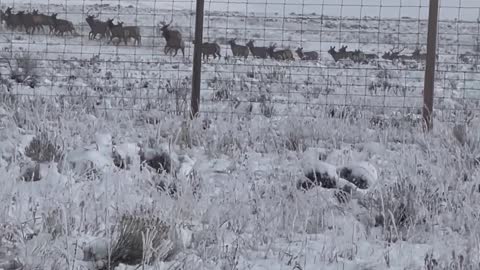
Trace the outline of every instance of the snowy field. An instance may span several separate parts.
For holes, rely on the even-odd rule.
[[[478,112],[480,94],[478,68],[478,11],[446,13],[451,20],[440,21],[434,130],[425,136],[420,125],[424,68],[423,62],[392,63],[382,59],[365,65],[346,61],[335,63],[327,51],[332,45],[381,55],[394,47],[405,47],[404,54],[409,54],[418,46],[424,53],[427,28],[425,21],[415,19],[424,15],[426,8],[386,12],[386,18],[379,21],[375,16],[383,11],[373,7],[354,20],[359,11],[354,2],[345,0],[346,9],[337,15],[332,1],[323,0],[323,11],[317,1],[286,5],[265,11],[265,5],[252,0],[248,5],[230,3],[225,10],[214,2],[206,2],[204,40],[219,42],[223,57],[202,64],[201,117],[192,121],[184,115],[190,103],[194,19],[192,2],[128,1],[50,1],[42,3],[15,0],[14,11],[36,9],[49,14],[55,12],[73,22],[78,34],[61,37],[39,33],[31,35],[2,28],[0,35],[1,59],[0,154],[0,269],[216,269],[220,270],[415,269],[480,269],[480,170],[480,142]],[[295,50],[298,46],[321,53],[319,61],[281,61],[233,58],[227,40],[236,37],[240,45],[253,38],[262,47],[272,43]],[[89,13],[142,27],[142,46],[107,44],[107,40],[89,40],[85,15]],[[173,17],[173,26],[181,31],[186,41],[185,57],[164,55],[165,41],[157,30],[158,23]],[[159,162],[165,167],[161,172],[152,170]],[[2,0],[1,10],[14,3]],[[459,13],[463,21],[452,21]],[[402,5],[419,3],[405,0]],[[463,1],[465,6],[479,3]],[[338,15],[351,16],[340,21]],[[142,160],[151,166],[140,166]]]

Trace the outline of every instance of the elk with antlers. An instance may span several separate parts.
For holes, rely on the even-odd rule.
[[[290,49],[286,49],[275,51],[276,45],[277,44],[273,44],[272,46],[271,44],[267,51],[269,55],[272,59],[279,60],[294,60],[293,54],[291,50]]]
[[[166,39],[166,44],[164,49],[164,53],[166,54],[172,50],[176,50],[173,56],[177,56],[178,50],[182,51],[183,58],[185,56],[184,52],[185,48],[185,44],[182,38],[182,34],[177,30],[173,30],[169,28],[172,22],[173,22],[173,17],[172,20],[167,24],[166,25],[165,21],[160,22],[161,27],[160,28],[161,33],[162,31],[162,36]]]
[[[407,60],[412,59],[412,57],[407,55],[400,55],[405,49],[405,47],[404,47],[400,50],[396,50],[398,49],[392,48],[389,52],[385,52],[383,56],[382,55],[382,59],[394,61],[397,60]]]

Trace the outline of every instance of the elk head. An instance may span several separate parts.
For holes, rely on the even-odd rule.
[[[169,26],[170,26],[173,21],[173,17],[170,22],[167,24],[166,25],[165,21],[160,22],[161,28],[159,29],[163,32],[167,31]]]

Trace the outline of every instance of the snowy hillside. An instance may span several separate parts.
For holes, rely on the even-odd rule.
[[[1,26],[0,186],[0,269],[193,269],[243,270],[279,269],[298,270],[339,269],[479,269],[480,141],[478,115],[478,58],[474,34],[479,29],[477,22],[440,22],[439,60],[436,85],[435,128],[428,136],[421,131],[421,114],[424,65],[422,61],[394,62],[380,58],[388,50],[405,47],[403,54],[411,54],[417,46],[425,51],[426,27],[425,21],[387,19],[380,24],[371,14],[359,20],[341,20],[333,14],[321,16],[319,11],[284,10],[270,17],[257,10],[247,16],[238,6],[223,12],[217,5],[206,9],[204,41],[217,41],[223,57],[203,62],[200,118],[191,121],[185,114],[190,103],[193,27],[192,2],[120,1],[51,1],[43,3],[15,1],[14,11],[37,9],[72,21],[76,35],[54,36],[41,31],[32,35]],[[275,61],[271,59],[234,58],[227,41],[235,37],[241,45],[254,38],[258,47],[276,43],[279,47],[319,52],[319,61]],[[86,13],[141,27],[142,46],[108,44],[107,40],[89,40]],[[182,32],[186,44],[185,57],[164,55],[165,42],[157,26],[173,17],[172,27]],[[327,50],[344,45],[381,56],[370,63],[335,62]],[[12,3],[0,2],[2,11]]]

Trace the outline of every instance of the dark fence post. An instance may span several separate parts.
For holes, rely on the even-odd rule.
[[[204,0],[196,0],[196,11],[195,34],[194,50],[193,63],[192,86],[191,101],[191,116],[192,118],[197,116],[199,112],[200,100],[201,73],[202,57],[203,30],[204,10]]]
[[[435,78],[436,54],[437,48],[437,36],[439,0],[430,0],[429,9],[428,35],[427,40],[427,54],[425,76],[424,86],[424,90],[423,97],[424,95],[423,112],[424,125],[425,130],[430,131],[433,127],[433,120],[432,118],[433,110],[434,90]]]

